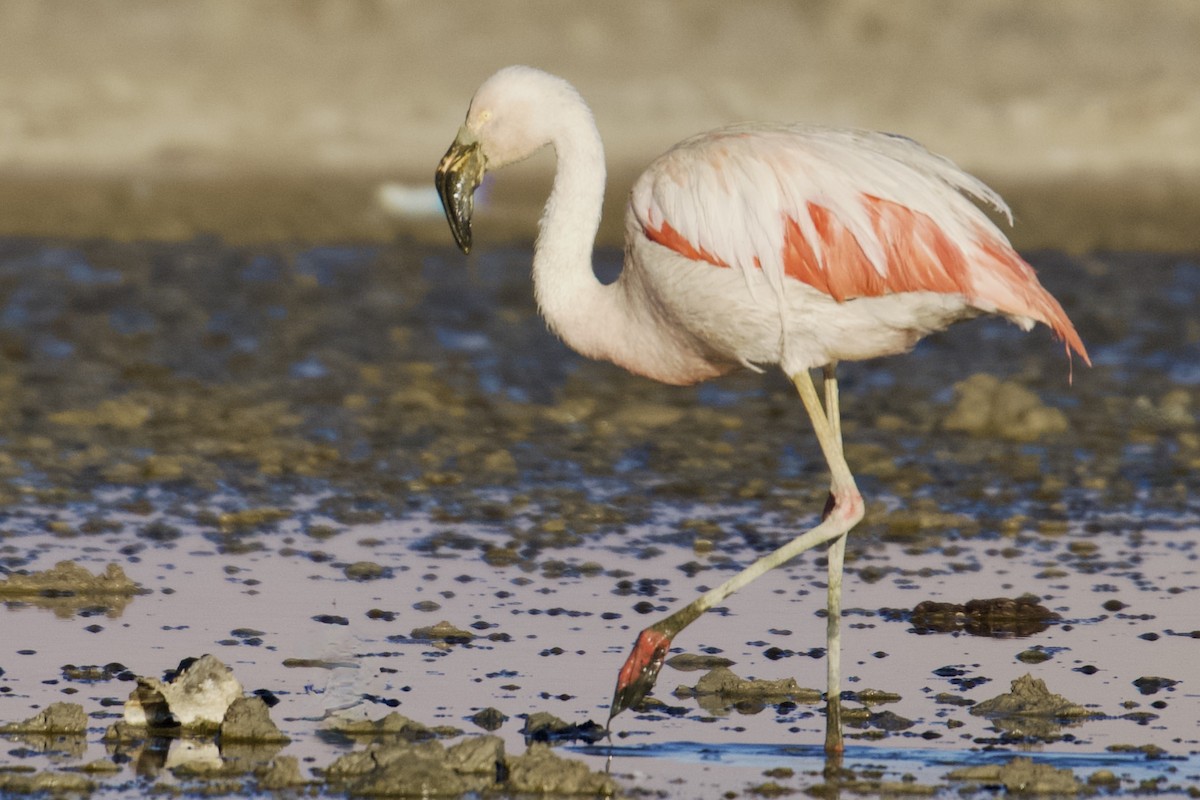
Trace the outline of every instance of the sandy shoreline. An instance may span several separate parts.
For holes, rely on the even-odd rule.
[[[1200,71],[1200,6],[1183,0],[978,4],[949,4],[934,1],[826,3],[611,2],[599,9],[533,0],[486,4],[466,2],[246,2],[211,0],[183,5],[145,0],[100,0],[87,4],[13,1],[0,12],[0,234],[180,238],[207,232],[242,239],[387,239],[398,231],[373,202],[379,181],[424,184],[459,123],[474,87],[493,70],[507,63],[532,63],[570,78],[592,105],[608,151],[612,210],[635,173],[670,144],[696,131],[743,119],[801,120],[902,132],[947,155],[1002,190],[1019,214],[1016,242],[1025,247],[1175,249],[1200,247],[1200,97],[1193,80]],[[509,235],[529,238],[550,162],[546,158],[506,178],[497,192],[495,217]],[[400,235],[425,231],[426,220],[399,223]]]

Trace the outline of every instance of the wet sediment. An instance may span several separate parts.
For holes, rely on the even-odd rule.
[[[828,479],[782,377],[744,374],[694,389],[663,387],[575,357],[546,333],[531,304],[525,248],[486,252],[466,263],[438,248],[417,245],[237,246],[201,237],[179,244],[7,240],[0,244],[0,388],[3,585],[30,588],[4,597],[6,615],[42,613],[43,601],[72,601],[60,615],[105,636],[101,619],[160,628],[149,603],[172,603],[176,572],[148,573],[153,556],[205,544],[236,591],[255,592],[260,558],[296,564],[370,600],[360,612],[296,605],[296,618],[331,631],[377,625],[376,655],[492,653],[511,659],[533,633],[490,605],[521,595],[517,610],[593,631],[629,627],[767,550],[820,513]],[[1104,677],[1112,664],[1075,664],[1061,637],[1083,627],[1147,648],[1179,643],[1196,625],[1156,618],[1196,590],[1182,571],[1150,581],[1139,566],[1159,537],[1187,556],[1200,494],[1199,330],[1188,310],[1200,305],[1200,268],[1186,257],[1118,254],[1077,259],[1047,252],[1030,256],[1083,332],[1098,366],[1072,368],[1045,334],[1025,335],[1000,322],[972,323],[932,338],[907,357],[843,367],[847,454],[870,502],[867,519],[849,540],[846,581],[880,594],[902,592],[905,612],[892,600],[847,610],[847,632],[878,662],[965,633],[992,643],[1020,637],[1000,658],[866,684],[903,699],[881,709],[862,688],[848,719],[850,742],[934,740],[972,731],[972,747],[1073,746],[1101,720],[1053,718],[1045,731],[967,712],[1006,659]],[[389,731],[343,732],[357,752],[440,771],[448,785],[473,786],[482,773],[457,770],[439,728],[458,729],[487,705],[479,727],[542,710],[497,699],[486,702],[401,731],[434,730],[390,747],[366,740]],[[788,688],[756,697],[675,698],[624,724],[651,731],[672,721],[772,718],[783,730],[817,725],[821,706]],[[1169,713],[1187,687],[1187,671],[1170,661],[1115,678],[1101,711],[1125,725],[1131,748],[1156,743],[1147,725]],[[749,622],[741,652],[695,652],[675,665],[704,668],[735,661],[738,674],[819,680],[820,644]],[[206,744],[187,774],[231,780],[238,769],[267,789],[322,781],[274,742],[228,766]],[[565,727],[531,727],[568,747],[582,746],[608,686],[591,678],[562,702],[580,705]],[[76,651],[39,675],[69,688],[135,676]],[[292,690],[313,671],[336,672],[356,659],[293,648],[259,658],[281,664]],[[541,680],[591,664],[598,649],[535,644]],[[222,647],[259,648],[270,626],[236,620],[221,629]],[[62,550],[106,557],[75,580],[53,565]],[[975,586],[999,567],[1019,571],[1002,603]],[[821,606],[819,585],[781,583],[811,617]],[[535,748],[508,770],[565,769]],[[263,702],[238,696],[254,748]],[[376,790],[348,761],[339,791]],[[83,786],[107,782],[100,767],[60,779]],[[184,605],[169,605],[167,625],[195,624]],[[958,576],[970,583],[953,597],[939,585]],[[611,275],[620,256],[604,250],[598,266]],[[122,591],[88,591],[98,573]],[[907,645],[869,645],[884,629]],[[402,696],[394,686],[367,701],[390,702]],[[596,612],[575,607],[592,594],[603,600]],[[21,787],[59,780],[19,774]],[[463,602],[482,583],[492,599]],[[446,693],[445,676],[417,691]],[[439,565],[454,565],[458,575],[437,581]],[[1053,423],[1019,428],[1030,416]],[[420,517],[419,533],[400,526]]]

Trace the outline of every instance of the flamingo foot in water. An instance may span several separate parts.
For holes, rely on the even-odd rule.
[[[652,689],[671,645],[672,637],[652,626],[642,631],[639,635],[629,656],[620,671],[613,700],[610,709],[609,721],[619,713],[638,704]]]

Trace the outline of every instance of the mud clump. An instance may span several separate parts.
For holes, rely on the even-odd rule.
[[[884,540],[891,542],[904,542],[911,541],[938,531],[960,531],[966,534],[974,533],[979,527],[978,520],[965,514],[947,512],[922,498],[916,498],[911,507],[894,509],[886,513],[881,519],[885,527]]]
[[[525,754],[509,760],[506,765],[507,771],[506,790],[515,793],[528,793],[574,795],[612,796],[618,793],[617,784],[606,774],[591,771],[581,762],[569,760],[555,755],[546,744],[537,743],[530,745]]]
[[[1143,676],[1133,681],[1133,685],[1138,689],[1139,693],[1146,696],[1153,695],[1162,690],[1169,690],[1180,682],[1178,680],[1154,676]]]
[[[467,739],[449,748],[436,741],[414,742],[402,741],[375,745],[339,758],[325,771],[327,786],[353,796],[455,797],[471,793],[497,792],[603,796],[616,794],[617,786],[609,776],[589,770],[584,763],[557,757],[546,744],[533,743],[525,755],[509,758],[505,754],[503,740],[496,736],[487,735]]]
[[[70,561],[60,561],[53,568],[42,571],[27,573],[12,573],[0,582],[0,597],[84,595],[113,595],[130,596],[146,592],[140,585],[129,579],[118,564],[110,563],[101,574],[93,575],[86,569]]]
[[[849,699],[859,702],[867,706],[888,704],[899,702],[903,697],[899,694],[885,690],[873,689],[864,689],[850,693]]]
[[[40,796],[48,794],[55,796],[67,794],[83,794],[92,792],[96,787],[94,782],[83,774],[47,771],[33,774],[0,773],[0,793],[7,795],[33,795]]]
[[[736,662],[722,656],[681,653],[666,660],[665,665],[677,670],[687,672],[703,670],[711,670],[724,667],[730,667]]]
[[[1039,664],[1048,660],[1052,657],[1050,653],[1038,647],[1033,647],[1022,651],[1015,656],[1016,660],[1026,664]]]
[[[750,795],[767,798],[786,796],[795,793],[792,789],[773,781],[768,782],[748,787],[745,791]]]
[[[0,734],[35,734],[39,735],[86,734],[88,718],[81,705],[73,703],[57,702],[51,704],[35,716],[23,721],[0,725]]]
[[[975,436],[991,436],[1021,442],[1036,441],[1068,430],[1068,421],[1062,411],[1045,405],[1035,393],[1015,382],[1001,381],[992,375],[979,373],[955,385],[956,403],[946,416],[942,426],[947,430],[963,432]]]
[[[903,781],[881,780],[878,771],[869,769],[858,772],[844,768],[825,772],[826,783],[814,784],[803,789],[803,793],[809,796],[834,800],[847,796],[866,797],[917,797],[937,795],[940,787],[917,783],[908,776]],[[747,793],[762,797],[776,797],[797,794],[796,789],[773,782],[747,788]],[[769,777],[791,777],[787,769],[776,768],[765,773]]]
[[[365,750],[348,754],[334,761],[325,772],[326,783],[332,788],[339,789],[352,796],[456,796],[471,792],[482,792],[496,782],[497,764],[502,758],[502,739],[495,742],[497,754],[490,771],[482,774],[456,770],[452,758],[442,744],[432,741],[418,743],[405,741],[374,745]]]
[[[1169,753],[1160,746],[1153,744],[1134,745],[1130,744],[1113,744],[1106,747],[1109,752],[1120,753],[1139,753],[1151,759],[1156,759],[1166,757]]]
[[[1017,758],[1003,765],[985,765],[966,767],[952,771],[947,776],[948,780],[967,781],[982,784],[986,787],[1002,787],[1008,792],[1016,794],[1078,794],[1085,788],[1069,769],[1054,767],[1048,764],[1041,764],[1025,758]]]
[[[125,704],[123,718],[105,731],[104,740],[111,743],[136,741],[154,735],[177,736],[181,734],[195,736],[218,735],[223,749],[230,745],[280,745],[290,741],[270,718],[267,703],[260,697],[245,695],[242,685],[227,666],[210,654],[196,659],[186,659],[163,679],[137,676],[138,685]]]
[[[243,686],[233,675],[231,669],[210,654],[197,659],[184,661],[166,681],[155,678],[137,677],[138,686],[125,704],[123,723],[133,729],[178,729],[190,732],[215,732],[221,725],[234,702],[244,696]]]
[[[1007,737],[1051,741],[1058,738],[1062,723],[1082,720],[1096,715],[1083,707],[1049,691],[1044,681],[1027,674],[1011,682],[1011,693],[997,696],[979,703],[970,708],[969,714],[987,717],[992,720],[994,726]]]
[[[1191,408],[1191,397],[1189,391],[1182,389],[1175,389],[1168,392],[1156,403],[1144,394],[1135,398],[1129,410],[1129,418],[1133,427],[1139,430],[1158,433],[1186,430],[1196,427],[1198,418]]]
[[[924,601],[913,608],[910,619],[917,632],[952,632],[963,630],[970,634],[991,637],[1024,636],[1043,631],[1052,623],[1060,619],[1059,615],[1041,605],[1036,597],[1028,595],[1015,598],[973,599],[964,604]]]
[[[998,696],[976,704],[971,710],[972,714],[985,716],[989,715],[1030,716],[1070,718],[1080,718],[1092,716],[1091,712],[1059,695],[1051,693],[1047,688],[1044,681],[1027,674],[1012,681],[1010,693]]]
[[[38,572],[13,572],[0,582],[0,601],[11,603],[27,603],[31,606],[48,609],[61,618],[69,619],[85,608],[102,610],[111,619],[123,613],[134,595],[147,595],[149,590],[129,579],[118,564],[109,564],[97,576],[72,561],[61,561],[49,569]]]
[[[935,695],[934,699],[936,703],[960,707],[966,707],[976,704],[974,700],[950,693],[944,692]]]
[[[358,561],[346,566],[343,571],[346,577],[351,580],[358,581],[367,581],[380,579],[390,576],[391,570],[383,565],[370,561]]]
[[[868,708],[861,709],[843,709],[843,719],[847,725],[862,728],[871,728],[882,734],[897,732],[910,729],[917,724],[912,720],[890,711],[871,712]]]
[[[536,712],[529,715],[521,732],[524,736],[527,744],[531,742],[544,742],[555,743],[565,741],[581,740],[590,743],[598,741],[606,735],[605,728],[590,720],[580,725],[567,722],[547,712]]]
[[[412,742],[416,742],[457,736],[463,734],[460,729],[450,726],[430,727],[396,712],[392,712],[378,720],[360,720],[334,719],[328,724],[328,729],[350,737],[397,737]]]
[[[70,664],[64,665],[61,669],[63,680],[86,683],[94,683],[118,679],[134,679],[133,673],[128,670],[124,665],[118,662],[111,662],[104,665],[78,665]]]
[[[473,723],[484,730],[489,732],[493,732],[497,730],[507,721],[508,717],[494,707],[489,707],[479,711],[470,718]]]
[[[411,636],[414,640],[440,642],[448,644],[461,644],[468,643],[475,638],[471,632],[459,629],[449,622],[444,620],[435,625],[417,628],[411,632]]]
[[[105,427],[120,431],[131,431],[141,427],[149,420],[153,412],[150,406],[142,403],[133,398],[127,396],[102,401],[93,408],[64,410],[48,415],[48,422],[57,425],[86,428]]]
[[[309,781],[301,774],[298,758],[291,756],[280,756],[255,771],[259,788],[270,791],[293,788],[305,785]]]
[[[725,667],[720,667],[711,670],[699,679],[694,688],[680,687],[676,694],[685,697],[699,697],[709,695],[715,695],[731,699],[764,698],[796,699],[816,701],[820,699],[820,691],[800,687],[793,678],[780,679],[775,681],[744,679]]]
[[[701,707],[711,713],[723,713],[733,706],[743,713],[756,713],[766,706],[788,701],[806,703],[820,702],[823,693],[817,690],[800,687],[792,677],[773,681],[744,679],[722,666],[711,670],[700,678],[694,687],[678,686],[674,693],[678,698],[694,698]]]
[[[217,518],[217,525],[222,532],[230,533],[260,528],[291,517],[291,511],[274,507],[262,507],[222,513]]]
[[[133,596],[148,593],[142,586],[128,578],[119,565],[110,562],[102,572],[94,575],[85,568],[70,561],[61,561],[50,569],[33,572],[13,572],[0,582],[0,601],[25,602],[51,610],[59,617],[69,618],[85,607],[98,606],[103,608],[110,617],[119,616]]]
[[[219,731],[222,742],[286,743],[291,739],[282,733],[270,718],[267,703],[261,697],[239,697],[229,707],[221,723]]]
[[[186,659],[161,679],[137,676],[138,685],[125,704],[123,719],[109,727],[102,738],[108,748],[137,764],[138,774],[152,776],[167,768],[178,777],[202,778],[209,782],[208,791],[215,791],[219,782],[254,773],[263,781],[263,788],[294,786],[307,783],[295,768],[277,760],[279,750],[290,741],[270,719],[267,702],[260,696],[245,696],[242,686],[227,666],[209,654],[196,659]],[[239,784],[228,791],[239,794],[243,787]]]
[[[86,738],[88,718],[82,707],[75,703],[57,702],[51,704],[34,716],[23,721],[0,725],[0,736],[22,742],[27,750],[45,753],[53,753],[74,758],[82,758],[87,750]]]

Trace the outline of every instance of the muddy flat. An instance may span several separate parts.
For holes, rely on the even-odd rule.
[[[791,389],[781,375],[744,373],[686,390],[657,385],[569,353],[536,316],[528,283],[528,245],[460,255],[410,241],[356,246],[237,246],[199,237],[179,244],[11,238],[0,242],[0,631],[0,723],[21,723],[60,701],[83,708],[83,733],[5,732],[0,777],[11,792],[60,784],[107,796],[164,789],[230,796],[303,784],[322,794],[355,793],[345,771],[377,740],[337,731],[335,723],[399,715],[436,732],[403,758],[495,748],[494,734],[516,773],[549,757],[527,740],[548,739],[554,755],[610,776],[617,789],[709,798],[727,792],[913,791],[948,796],[1037,780],[1059,792],[1180,793],[1200,779],[1197,675],[1200,512],[1200,326],[1200,264],[1185,255],[1027,255],[1077,324],[1096,365],[1072,364],[1048,334],[981,319],[926,340],[910,355],[842,367],[847,454],[868,503],[867,519],[849,538],[844,605],[847,754],[840,771],[825,772],[822,701],[805,691],[824,686],[824,557],[811,552],[739,593],[680,637],[649,705],[614,719],[612,744],[593,735],[606,718],[616,673],[638,630],[817,520],[825,499],[825,467]],[[207,653],[228,666],[247,696],[269,698],[269,717],[289,741],[248,755],[213,736],[160,734],[121,744],[105,738],[135,688]],[[774,683],[772,691],[694,692],[711,667]],[[528,718],[542,711],[562,721],[533,732]],[[597,269],[614,275],[620,254],[603,250]]]

